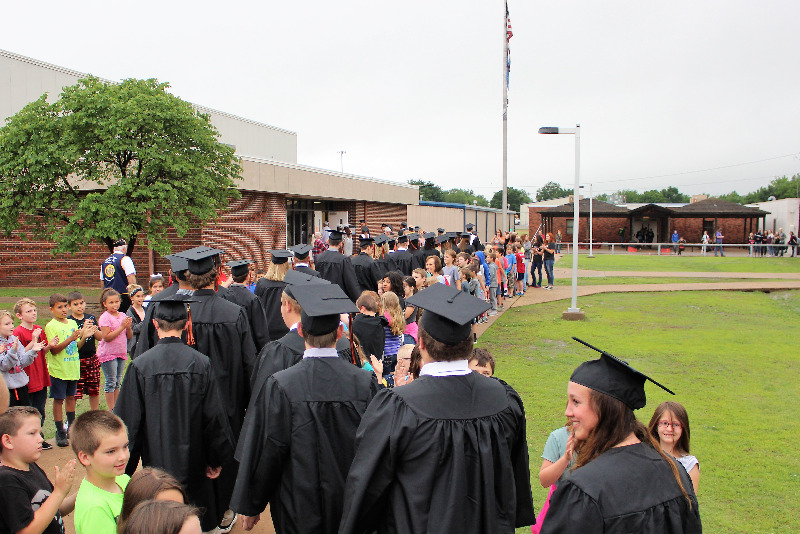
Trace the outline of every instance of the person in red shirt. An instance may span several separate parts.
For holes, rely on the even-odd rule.
[[[31,364],[23,369],[29,378],[28,393],[31,406],[37,409],[41,416],[41,424],[44,425],[44,416],[50,378],[45,356],[49,349],[49,345],[45,345]],[[48,342],[44,333],[44,328],[35,323],[38,317],[37,307],[34,301],[24,297],[15,304],[13,310],[16,316],[22,323],[13,330],[13,335],[18,338],[22,346],[28,346],[33,340],[34,332],[39,331],[38,339],[44,343]],[[52,448],[52,444],[42,441],[42,450],[48,450]]]
[[[524,283],[525,275],[525,262],[523,248],[519,243],[514,246],[514,251],[516,263],[516,295],[520,296],[524,295],[525,287]]]

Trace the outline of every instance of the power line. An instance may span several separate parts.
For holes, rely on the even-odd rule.
[[[691,174],[695,173],[712,171],[749,165],[774,160],[792,156],[798,156],[799,153],[791,153],[789,154],[747,162],[740,163],[717,167],[704,169],[694,170],[668,174],[645,177],[613,180],[598,180],[593,182],[599,184],[606,183],[611,183],[652,179],[676,176]],[[721,183],[719,182],[707,182],[710,183]],[[733,181],[731,180],[722,180],[725,181]]]

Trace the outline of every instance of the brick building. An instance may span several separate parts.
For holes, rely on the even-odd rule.
[[[307,166],[297,163],[297,134],[291,131],[196,105],[196,109],[208,114],[220,133],[220,141],[235,147],[243,169],[238,186],[242,198],[232,202],[215,223],[193,229],[182,238],[172,235],[173,251],[204,245],[226,250],[226,261],[245,258],[254,260],[259,268],[264,268],[269,260],[269,250],[312,241],[314,232],[322,230],[325,220],[332,225],[349,224],[354,227],[356,250],[359,220],[364,219],[374,233],[383,222],[398,227],[407,217],[407,206],[419,204],[418,187]],[[20,232],[8,238],[0,237],[0,286],[98,286],[100,265],[110,252],[102,243],[87,243],[85,250],[72,256],[51,256],[54,243],[32,240],[30,235]],[[56,100],[65,86],[73,85],[86,74],[0,50],[0,72],[10,74],[0,78],[0,120],[11,116],[44,93],[48,93],[50,101]],[[168,262],[148,249],[146,242],[138,242],[132,256],[141,283],[152,273],[166,273],[169,268]]]
[[[592,201],[593,239],[595,243],[609,243],[632,242],[631,236],[635,236],[639,229],[651,229],[655,235],[653,242],[668,242],[674,229],[690,243],[699,243],[704,230],[713,236],[717,229],[722,230],[726,243],[745,243],[750,232],[754,232],[758,226],[759,219],[764,218],[770,212],[714,198],[687,204],[650,204],[630,206],[612,204],[596,200]],[[574,215],[574,203],[569,203],[554,207],[529,207],[529,224],[532,229],[543,223],[544,231],[554,233],[560,230],[564,241],[571,241]],[[589,223],[590,199],[581,199],[579,203],[579,242],[589,242]]]

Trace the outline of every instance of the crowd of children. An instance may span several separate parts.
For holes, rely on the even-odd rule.
[[[401,264],[400,258],[376,254],[372,238],[362,234],[361,242],[379,266],[353,306],[347,294],[308,265],[294,271],[287,251],[273,251],[270,283],[276,295],[270,319],[286,327],[256,350],[251,330],[258,323],[230,298],[230,290],[220,286],[216,250],[201,247],[173,256],[170,291],[158,277],[151,278],[149,295],[136,283],[127,287],[132,306],[120,313],[121,294],[108,287],[100,295],[101,318],[88,314],[82,293],[53,294],[48,301],[52,319],[42,329],[34,300],[20,299],[11,313],[0,311],[0,367],[11,406],[0,417],[0,532],[63,532],[63,516],[73,512],[76,533],[229,532],[240,513],[246,530],[254,526],[268,501],[277,532],[336,532],[342,514],[341,532],[358,532],[366,523],[384,532],[398,519],[388,511],[404,509],[407,496],[373,509],[369,497],[378,463],[387,462],[399,470],[390,450],[379,450],[387,432],[405,444],[403,434],[424,419],[458,421],[452,425],[419,427],[461,436],[437,436],[416,444],[426,450],[487,432],[500,433],[476,446],[499,478],[516,470],[514,488],[505,487],[504,511],[496,517],[478,510],[428,519],[431,525],[461,525],[460,531],[502,531],[533,523],[523,411],[515,391],[500,380],[473,383],[472,374],[495,377],[495,360],[487,349],[476,346],[476,323],[504,308],[504,299],[525,292],[528,264],[536,265],[537,244],[526,248],[527,238],[475,250],[469,234],[460,237],[461,251],[442,233],[437,251],[426,233],[422,257],[399,270],[385,270]],[[578,461],[585,466],[588,434],[574,431],[580,420],[568,404],[568,425],[552,432],[545,447],[539,482],[552,489],[533,532],[565,519],[545,523],[551,499]],[[689,452],[689,418],[680,403],[664,403],[654,412],[646,438],[681,464],[692,484],[683,494],[693,499],[699,479],[699,463]],[[58,447],[71,446],[77,458],[56,469],[52,482],[36,463],[48,445],[42,432],[48,387]],[[257,293],[256,269],[238,261],[231,282]],[[474,474],[453,475],[452,489],[493,495],[494,487],[460,487]],[[430,512],[453,507],[446,496],[416,503]],[[304,486],[315,480],[339,480],[321,493]],[[462,377],[441,391],[432,377]],[[76,401],[88,395],[90,409],[76,418]],[[447,481],[425,478],[420,484],[429,490]],[[101,369],[107,410],[99,410]],[[466,517],[481,517],[485,524],[464,524]],[[319,456],[312,467],[306,457],[314,449]],[[410,532],[421,525],[412,523],[398,530]],[[320,449],[312,443],[328,433]],[[425,464],[406,443],[404,450]],[[406,410],[420,402],[413,417]],[[242,351],[233,356],[224,346]],[[400,391],[391,397],[377,392]],[[430,464],[431,474],[443,468]]]

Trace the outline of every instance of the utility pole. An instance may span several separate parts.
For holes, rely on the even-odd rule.
[[[338,152],[340,156],[340,165],[341,171],[343,174],[343,156],[346,152],[343,150],[338,151]]]

